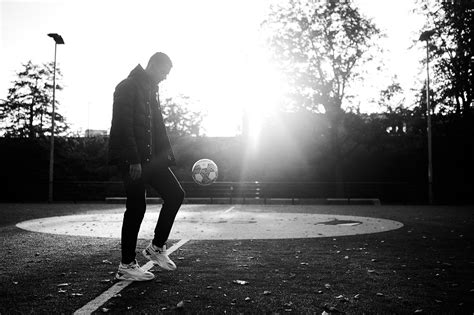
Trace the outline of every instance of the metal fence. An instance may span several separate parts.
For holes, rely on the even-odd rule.
[[[339,198],[354,199],[377,199],[389,203],[423,203],[427,199],[425,184],[400,182],[346,182],[342,183],[332,182],[261,182],[257,181],[249,182],[217,182],[209,186],[198,186],[195,182],[181,182],[187,198],[207,198],[211,200],[224,199],[237,203],[241,200],[259,199],[265,201],[271,199],[290,199],[294,200]],[[111,197],[124,197],[125,193],[122,182],[118,181],[60,181],[54,183],[54,201],[103,201]],[[160,197],[152,190],[147,190],[147,197]],[[25,200],[29,200],[28,196],[23,196]]]

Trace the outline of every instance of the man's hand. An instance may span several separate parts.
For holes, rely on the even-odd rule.
[[[131,164],[129,168],[129,172],[132,179],[132,180],[136,180],[140,178],[141,177],[142,169],[141,164]]]

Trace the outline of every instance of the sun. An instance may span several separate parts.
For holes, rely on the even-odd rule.
[[[165,84],[199,101],[205,112],[203,124],[206,136],[234,136],[242,133],[244,116],[248,118],[251,135],[256,139],[266,114],[273,111],[277,102],[281,99],[282,81],[275,67],[268,57],[260,29],[260,24],[264,15],[264,4],[252,4],[252,10],[249,10],[250,2],[245,5],[227,2],[213,2],[213,11],[222,13],[209,16],[207,11],[202,14],[194,14],[202,11],[201,5],[192,5],[192,9],[182,12],[182,19],[187,22],[181,25],[172,19],[167,27],[170,31],[162,41],[174,62],[173,70]]]
[[[245,96],[245,100],[242,104],[242,109],[246,119],[248,140],[254,145],[258,145],[259,138],[262,127],[266,120],[271,118],[280,108],[283,102],[287,87],[282,75],[277,69],[276,65],[271,62],[267,55],[263,52],[256,51],[255,58],[250,61],[241,78],[235,78],[238,80],[245,80],[246,84],[246,89],[241,93]]]
[[[271,61],[265,48],[250,42],[242,42],[239,51],[227,47],[217,46],[194,52],[193,58],[194,62],[190,62],[188,56],[177,56],[177,60],[168,79],[164,84],[168,86],[172,85],[174,91],[182,91],[199,101],[205,111],[203,126],[208,136],[233,136],[238,135],[247,130],[253,139],[257,140],[262,124],[268,115],[276,111],[281,103],[287,88],[284,80],[276,65]]]

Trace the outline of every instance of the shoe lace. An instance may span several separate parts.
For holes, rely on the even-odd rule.
[[[155,252],[161,254],[165,254],[166,256],[166,245],[162,247],[160,248],[161,247],[157,247],[151,246],[151,249]]]
[[[141,269],[141,268],[137,262],[135,261],[133,262],[127,266],[128,268],[133,269]]]

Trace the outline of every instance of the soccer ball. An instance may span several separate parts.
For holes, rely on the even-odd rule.
[[[210,185],[216,181],[218,176],[218,169],[216,164],[212,160],[208,159],[201,159],[194,164],[192,168],[192,177],[195,182],[200,185],[205,186]]]

